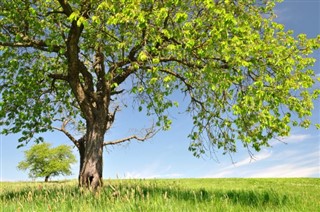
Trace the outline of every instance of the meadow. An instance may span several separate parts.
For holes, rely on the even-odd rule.
[[[84,212],[89,211],[196,211],[280,211],[320,211],[320,178],[271,179],[267,178],[265,179],[157,179],[105,180],[104,185],[97,193],[93,194],[87,191],[82,190],[77,187],[77,181],[55,181],[47,183],[37,182],[0,182],[0,208],[2,212],[43,211],[80,211]]]

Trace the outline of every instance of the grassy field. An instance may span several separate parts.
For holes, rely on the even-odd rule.
[[[320,211],[320,179],[310,179],[298,178],[296,179],[194,179],[138,180],[106,180],[102,189],[94,195],[90,193],[77,189],[77,181],[51,182],[47,183],[33,182],[1,182],[0,186],[0,210],[5,212],[16,211],[83,211],[156,211],[240,211],[308,211],[312,212],[316,211]]]

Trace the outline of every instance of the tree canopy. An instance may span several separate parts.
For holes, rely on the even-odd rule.
[[[45,182],[51,177],[61,175],[71,175],[71,164],[76,162],[76,159],[72,152],[71,146],[65,145],[61,145],[51,149],[51,144],[47,143],[42,143],[40,144],[33,145],[30,149],[25,151],[25,160],[20,162],[17,167],[21,170],[29,170],[29,177],[32,178],[45,177]]]
[[[307,127],[311,124],[309,118],[313,108],[313,100],[319,97],[319,89],[311,89],[314,83],[314,73],[312,69],[315,59],[310,56],[320,45],[320,35],[316,38],[308,38],[304,33],[295,38],[292,31],[286,31],[283,25],[275,23],[273,9],[277,0],[262,1],[258,0],[165,0],[161,1],[147,0],[106,1],[98,0],[15,0],[1,2],[0,27],[0,82],[1,104],[0,115],[4,134],[22,132],[20,143],[34,138],[35,134],[49,130],[57,129],[65,133],[79,149],[91,156],[87,150],[99,152],[99,158],[101,150],[89,146],[93,143],[100,147],[105,134],[112,125],[123,98],[133,95],[138,105],[137,109],[157,118],[156,127],[169,130],[171,122],[167,110],[180,104],[174,99],[177,93],[184,95],[189,103],[186,110],[193,118],[193,129],[188,136],[191,140],[190,150],[197,156],[216,148],[221,148],[226,152],[236,152],[236,141],[241,141],[245,147],[259,150],[263,146],[268,146],[268,140],[275,137],[288,135],[292,126]],[[67,129],[70,118],[86,128],[84,139],[76,140]],[[134,135],[108,144],[113,144],[140,137]],[[62,128],[54,126],[60,120]],[[150,137],[150,130],[147,135],[139,140]],[[291,119],[295,115],[299,119]]]

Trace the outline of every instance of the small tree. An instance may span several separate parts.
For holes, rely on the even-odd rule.
[[[20,162],[18,165],[18,169],[25,170],[29,169],[29,177],[34,178],[41,177],[45,177],[45,182],[48,182],[49,177],[61,175],[71,175],[71,169],[70,165],[76,162],[76,159],[72,152],[71,147],[67,145],[61,145],[54,148],[50,148],[52,144],[46,143],[42,143],[33,146],[28,150],[25,151],[25,160]]]

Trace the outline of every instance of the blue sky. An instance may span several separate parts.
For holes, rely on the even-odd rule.
[[[320,134],[314,127],[308,129],[294,128],[290,136],[283,139],[283,143],[272,139],[272,148],[262,149],[259,153],[255,153],[255,160],[251,159],[247,151],[239,146],[239,151],[231,156],[223,155],[218,150],[212,158],[195,158],[188,150],[189,141],[186,136],[192,128],[189,116],[177,113],[172,115],[174,120],[170,131],[160,132],[152,139],[143,143],[134,141],[122,145],[110,147],[104,153],[104,168],[103,175],[104,179],[113,178],[185,178],[222,177],[320,177]],[[276,6],[277,21],[284,24],[287,29],[293,29],[295,34],[304,33],[313,38],[320,33],[320,0],[286,0]],[[23,151],[28,149],[32,144],[16,150],[18,135],[0,136],[0,181],[12,181],[29,180],[27,173],[17,170],[16,166],[23,158]],[[151,123],[151,119],[144,117],[143,113],[136,112],[130,107],[118,113],[117,119],[113,127],[105,139],[110,140],[119,138],[133,134],[137,127],[146,127]],[[56,132],[45,134],[45,140],[51,143],[55,146],[61,144],[72,144],[62,133]],[[320,119],[319,113],[320,109],[319,100],[316,100],[312,120],[319,123]],[[76,179],[80,165],[76,164],[72,167],[74,175],[67,177],[59,177],[54,179]],[[315,55],[318,61],[314,69],[320,77],[320,56],[319,51]],[[74,149],[75,155],[79,154]]]

